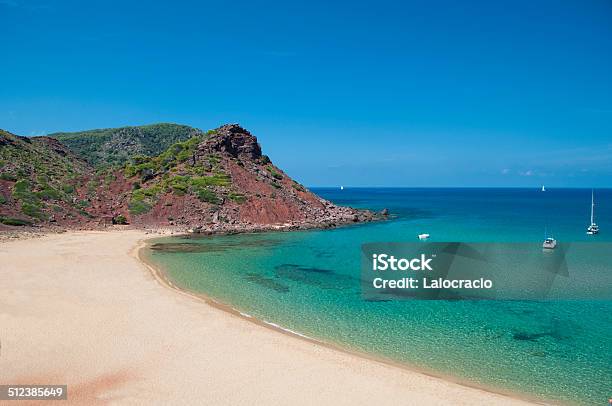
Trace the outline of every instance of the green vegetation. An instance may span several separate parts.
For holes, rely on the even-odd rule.
[[[25,202],[23,203],[22,204],[22,212],[28,216],[41,219],[43,218],[43,214],[41,212],[41,206],[38,204],[26,202]]]
[[[170,171],[178,165],[191,159],[194,155],[198,144],[202,138],[199,136],[194,136],[187,141],[174,143],[166,151],[155,157],[149,157],[142,155],[137,155],[130,159],[132,161],[125,166],[124,173],[126,177],[141,176],[142,181],[146,181],[160,173],[164,173]],[[197,168],[191,168],[191,172],[196,172]]]
[[[26,220],[8,217],[4,217],[0,216],[0,223],[11,226],[31,226],[32,224],[30,221]]]
[[[115,174],[111,171],[109,171],[109,172],[105,174],[104,180],[104,184],[107,186],[108,186],[113,182],[117,179],[116,178]]]
[[[145,171],[149,170],[152,171],[156,169],[156,168],[153,162],[146,161],[141,163],[135,164],[127,164],[124,170],[125,177],[130,177],[138,175],[142,175]]]
[[[195,164],[195,155],[197,148],[203,136],[196,136],[184,141],[176,142],[158,156],[152,157],[141,155],[134,156],[129,163],[125,166],[124,173],[126,177],[140,176],[140,182],[134,183],[131,199],[129,205],[130,213],[137,215],[148,212],[157,203],[159,194],[170,193],[180,196],[191,194],[195,196],[201,201],[213,204],[220,204],[222,199],[217,188],[231,187],[231,177],[223,171],[220,157],[216,155],[210,155],[205,158],[204,164]],[[243,197],[237,194],[233,198],[237,201],[242,201]],[[220,193],[225,193],[222,189]]]
[[[113,219],[113,223],[116,224],[120,225],[124,225],[128,224],[127,218],[124,215],[120,214]]]
[[[231,180],[229,176],[223,173],[217,173],[211,176],[195,177],[191,179],[191,184],[198,187],[211,186],[228,186],[231,184]]]
[[[228,198],[233,201],[240,204],[244,203],[247,199],[243,194],[235,193],[236,192],[231,192],[228,194]]]
[[[197,169],[187,165],[182,171],[184,175],[173,174],[174,167],[167,169],[163,175],[149,182],[146,188],[139,183],[134,183],[129,208],[131,214],[138,215],[148,212],[157,203],[159,195],[163,193],[172,193],[178,196],[189,194],[196,196],[199,200],[212,204],[220,204],[222,200],[214,188],[231,186],[231,178],[225,173],[219,170],[215,173],[202,176],[191,176],[192,173],[201,173]],[[194,144],[190,139],[180,147],[172,146],[173,153],[164,153],[154,158],[138,159],[133,168],[144,165],[155,170],[163,170],[157,164],[164,162],[175,162],[173,157],[175,152],[190,150]],[[246,200],[244,196],[237,193],[230,193],[229,198],[240,203]]]
[[[283,178],[281,174],[277,171],[270,165],[266,167],[266,168],[273,178],[277,180],[281,180]]]
[[[16,181],[17,179],[18,178],[14,175],[9,173],[0,173],[0,178],[1,180],[12,181]]]
[[[91,171],[88,165],[74,156],[58,142],[45,137],[24,138],[0,130],[0,159],[3,163],[0,173],[0,179],[15,183],[11,185],[13,202],[20,207],[23,214],[38,219],[43,219],[47,217],[46,212],[50,212],[55,210],[56,203],[61,201],[71,204],[75,189],[74,185],[78,177],[88,175]]]
[[[231,185],[231,180],[228,175],[219,172],[211,176],[204,176],[191,178],[190,182],[191,188],[191,192],[197,196],[201,200],[213,204],[219,204],[221,200],[214,191],[214,187],[223,187]]]
[[[196,196],[202,201],[207,202],[213,204],[219,204],[220,200],[217,196],[215,192],[209,189],[199,189],[195,191]]]
[[[220,201],[215,192],[210,188],[217,182],[211,177],[198,177],[191,179],[191,189],[192,193],[196,195],[201,201],[207,202],[213,204],[218,204]]]
[[[47,184],[43,184],[41,190],[35,193],[38,198],[45,200],[60,200],[62,196],[62,193],[56,190],[52,187]]]
[[[85,158],[88,162],[97,167],[116,166],[122,166],[128,162],[130,158],[138,154],[146,156],[156,156],[167,150],[174,143],[186,141],[195,136],[204,136],[202,131],[188,126],[168,123],[150,125],[94,130],[70,133],[59,133],[51,134],[50,137],[55,138],[62,142],[76,154]],[[184,159],[188,158],[187,152],[183,152],[179,158]]]
[[[87,184],[87,194],[91,196],[95,194],[96,190],[99,185],[98,184],[98,180],[96,179],[91,179]]]
[[[132,199],[129,204],[128,207],[131,214],[136,215],[147,213],[152,207],[151,205],[144,201],[140,201],[135,199]]]
[[[295,181],[293,181],[292,186],[295,189],[301,192],[305,192],[306,190],[304,186]]]
[[[0,204],[4,204],[7,203],[7,200],[3,194],[0,194]]]
[[[21,202],[21,209],[23,213],[31,217],[42,218],[43,216],[41,212],[41,204],[39,196],[32,192],[30,182],[25,179],[21,179],[14,184],[12,195],[13,199]]]
[[[160,185],[156,185],[148,188],[140,188],[132,191],[131,199],[128,205],[129,210],[131,214],[136,215],[147,213],[157,203],[158,197],[162,190]]]
[[[12,193],[14,198],[18,200],[32,200],[36,198],[31,191],[31,187],[29,181],[25,179],[21,179],[14,184],[13,191]]]
[[[79,209],[81,210],[78,210],[79,214],[84,217],[91,218],[93,218],[93,216],[89,213],[83,209]]]
[[[189,186],[191,178],[188,176],[182,176],[178,175],[171,178],[167,183],[169,188],[177,195],[181,196],[187,193]]]

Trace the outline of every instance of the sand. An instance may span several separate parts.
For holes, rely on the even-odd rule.
[[[320,404],[331,405],[520,405],[529,403],[518,399],[481,390],[326,347],[263,327],[170,288],[161,283],[137,257],[137,248],[148,235],[141,231],[124,230],[107,232],[74,232],[0,243],[0,384],[67,384],[69,396],[69,404],[251,405],[255,404],[284,405]]]

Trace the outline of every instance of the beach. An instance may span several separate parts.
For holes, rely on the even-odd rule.
[[[267,328],[211,305],[200,299],[168,287],[138,257],[138,250],[151,235],[136,229],[104,232],[88,231],[49,235],[39,238],[0,242],[0,384],[68,384],[69,404],[307,404],[525,405],[527,401],[466,386],[337,350]]]

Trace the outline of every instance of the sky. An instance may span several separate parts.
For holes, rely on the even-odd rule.
[[[161,122],[183,123],[206,130],[227,123],[239,123],[257,136],[265,153],[288,174],[308,186],[393,186],[612,187],[612,0],[550,1],[332,1],[230,1],[167,2],[0,0],[0,128],[25,136]]]

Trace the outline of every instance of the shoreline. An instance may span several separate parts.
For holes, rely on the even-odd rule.
[[[412,404],[509,405],[542,404],[467,386],[350,352],[316,340],[291,333],[236,312],[231,313],[210,302],[205,306],[202,299],[164,283],[138,255],[153,235],[134,230],[68,232],[35,238],[0,242],[0,261],[2,265],[0,283],[0,318],[2,322],[0,364],[4,384],[68,384],[69,404],[198,404],[204,400],[209,404],[324,404],[345,405],[366,404],[395,405],[404,401]]]
[[[285,335],[352,356],[414,373],[421,374],[431,378],[459,385],[470,389],[482,391],[491,394],[506,397],[510,399],[523,401],[539,405],[566,405],[562,403],[549,403],[525,393],[506,391],[499,388],[493,388],[482,386],[455,376],[425,370],[411,365],[373,354],[344,347],[340,344],[327,342],[278,325],[256,317],[242,311],[228,304],[219,301],[203,293],[191,291],[180,287],[173,283],[163,270],[145,259],[142,253],[149,245],[149,241],[159,237],[151,237],[143,240],[131,253],[135,258],[141,262],[161,285],[178,293],[199,301],[231,315],[254,324]],[[268,230],[260,232],[271,232],[280,230]],[[176,238],[182,235],[177,233]]]

